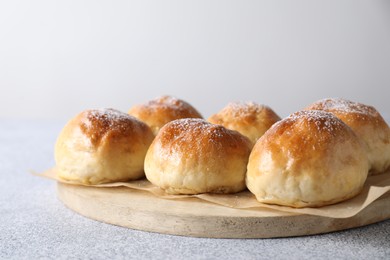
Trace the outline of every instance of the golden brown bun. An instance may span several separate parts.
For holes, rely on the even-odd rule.
[[[182,100],[169,96],[162,96],[143,104],[133,106],[127,113],[146,123],[152,130],[156,136],[162,126],[169,122],[177,119],[188,118],[202,118],[201,114],[193,107],[188,103]]]
[[[330,98],[318,101],[304,109],[307,110],[323,110],[332,113],[353,129],[357,136],[363,141],[368,157],[370,164],[370,174],[376,174],[381,173],[390,168],[390,130],[388,125],[379,113],[374,107],[351,101],[339,98],[335,99]]]
[[[294,207],[316,207],[336,203],[353,197],[361,191],[368,173],[368,160],[362,144],[352,130],[345,124],[331,113],[313,110],[297,112],[273,125],[258,141],[252,151],[249,159],[246,183],[248,188],[256,197],[258,201],[265,203],[283,205]]]
[[[145,173],[148,180],[171,194],[227,193],[234,193],[245,189],[245,179],[246,167],[250,151],[250,142],[246,137],[235,131],[226,129],[222,126],[209,123],[202,119],[179,119],[165,125],[160,131],[153,142],[148,151],[145,160]]]
[[[235,130],[239,132],[250,139],[253,145],[273,124],[281,119],[272,109],[267,106],[258,104],[251,102],[244,103],[240,102],[231,102],[227,106],[217,113],[208,118],[208,121],[214,124],[222,125],[228,129]]]
[[[85,184],[95,184],[139,179],[144,176],[143,167],[144,159],[148,148],[154,137],[153,133],[146,124],[127,114],[111,109],[103,109],[101,110],[88,110],[81,113],[69,121],[60,133],[55,146],[55,159],[59,177],[63,179]]]

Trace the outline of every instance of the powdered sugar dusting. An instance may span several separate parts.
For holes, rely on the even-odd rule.
[[[116,122],[129,120],[129,118],[134,118],[129,115],[115,109],[109,108],[101,108],[99,109],[95,109],[84,111],[86,112],[86,116],[81,120],[83,120],[83,124],[87,127],[93,127],[93,123],[100,122],[105,124],[103,125],[111,126],[116,124]]]
[[[129,119],[129,115],[118,110],[110,108],[102,108],[98,109],[88,110],[88,118],[101,119],[103,118],[113,122],[116,120],[127,120]]]
[[[260,114],[264,109],[268,108],[267,106],[258,104],[252,101],[246,102],[238,101],[240,102],[232,102],[227,105],[223,111],[225,110],[230,112],[234,117],[241,117],[256,114]]]
[[[289,116],[286,120],[291,120],[295,122],[303,120],[313,124],[317,126],[317,130],[320,131],[326,131],[330,133],[334,133],[336,129],[337,130],[344,126],[344,123],[339,119],[331,113],[325,111],[319,110],[308,110],[304,111],[300,111],[293,114]]]
[[[109,132],[115,132],[119,135],[132,132],[132,133],[141,134],[147,127],[146,125],[135,118],[127,114],[114,109],[108,108],[98,109],[88,110],[83,113],[84,116],[81,119],[81,128],[84,133],[90,136],[92,143],[98,144],[105,134]]]
[[[195,156],[204,157],[205,160],[213,160],[213,158],[207,158],[208,153],[213,153],[213,157],[223,156],[224,153],[232,149],[238,151],[247,149],[248,154],[250,147],[250,143],[248,139],[235,131],[227,129],[220,125],[212,124],[202,119],[187,118],[175,120],[169,123],[162,128],[158,136],[164,147],[168,144],[170,148],[169,156],[182,156],[184,152],[186,157],[190,157]]]
[[[340,98],[329,98],[321,100],[320,100],[309,106],[309,109],[316,109],[323,110],[331,112],[344,113],[342,114],[352,113],[364,115],[373,117],[377,117],[378,116],[378,112],[374,107],[344,99]]]
[[[272,147],[284,147],[286,148],[285,152],[291,155],[292,157],[301,158],[302,154],[312,151],[327,151],[332,147],[338,143],[343,142],[353,135],[353,131],[337,117],[331,113],[320,110],[306,110],[296,112],[276,123],[270,128],[264,136],[265,136],[266,143]]]
[[[215,137],[222,138],[226,133],[227,135],[229,130],[221,126],[211,124],[204,120],[203,119],[185,118],[186,119],[181,119],[175,120],[170,123],[170,127],[174,128],[179,134],[183,133],[187,136],[190,138],[197,135],[185,134],[190,131],[193,133],[201,134],[205,136]],[[209,143],[210,142],[215,142],[215,138],[208,138]]]
[[[210,124],[204,120],[202,119],[191,118],[188,118],[184,119],[180,119],[172,121],[172,122],[169,124],[175,128],[178,128],[184,131],[191,129],[189,128],[194,128],[194,127],[202,130],[206,130]]]
[[[149,102],[152,103],[157,103],[164,104],[172,106],[179,106],[185,103],[183,101],[171,96],[160,96],[162,97],[158,97],[151,101]]]
[[[156,98],[146,103],[145,106],[153,110],[161,109],[162,108],[169,111],[175,115],[173,116],[177,118],[177,119],[185,117],[190,117],[201,118],[201,116],[199,112],[192,106],[188,103],[184,101],[171,96],[163,96]]]

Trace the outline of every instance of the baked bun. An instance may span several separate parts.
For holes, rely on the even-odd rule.
[[[256,197],[259,202],[297,207],[316,207],[336,203],[353,197],[361,191],[368,174],[368,159],[359,139],[349,127],[331,113],[313,110],[297,112],[273,125],[258,141],[253,148],[249,159],[246,183],[248,188]]]
[[[151,130],[146,124],[127,114],[111,109],[104,109],[100,110],[88,110],[81,113],[67,123],[61,132],[57,140],[55,147],[55,159],[59,178],[89,185],[120,181],[125,181],[138,179],[144,176],[143,165],[145,156],[148,148],[153,140],[154,136]]]
[[[245,103],[241,102],[234,102],[230,103],[220,111],[208,118],[208,121],[214,124],[222,125],[228,129],[235,130],[239,132],[250,139],[253,145],[273,124],[281,119],[272,109],[267,106],[254,103],[255,102],[249,102]]]
[[[192,106],[188,103],[182,100],[169,96],[162,96],[146,102],[148,103],[133,106],[127,113],[146,123],[151,129],[156,136],[162,126],[169,122],[177,119],[188,118],[202,118],[201,114]]]
[[[357,136],[363,141],[370,164],[370,174],[376,174],[381,173],[390,168],[390,130],[388,125],[379,113],[374,107],[351,101],[339,98],[333,99],[329,98],[318,101],[304,109],[307,110],[323,110],[332,113],[353,129]]]
[[[241,191],[245,189],[245,179],[246,167],[250,151],[250,142],[246,137],[235,131],[226,129],[222,126],[212,124],[201,119],[179,119],[166,124],[160,131],[154,140],[147,153],[145,160],[145,173],[148,180],[171,194],[227,193],[233,193]]]

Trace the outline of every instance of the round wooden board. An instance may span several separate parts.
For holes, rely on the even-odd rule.
[[[264,238],[298,236],[324,233],[358,227],[381,221],[390,218],[390,193],[385,194],[354,217],[342,219],[287,213],[265,209],[234,209],[206,202],[196,198],[181,200],[168,200],[159,198],[150,193],[122,187],[112,188],[100,188],[88,187],[58,183],[58,197],[68,207],[78,213],[89,218],[103,222],[139,230],[177,235],[216,238]]]

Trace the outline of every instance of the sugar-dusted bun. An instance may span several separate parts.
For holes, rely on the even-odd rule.
[[[232,130],[236,130],[250,139],[253,145],[254,145],[259,138],[276,122],[280,120],[280,118],[272,109],[265,105],[257,104],[253,102],[249,102],[245,103],[241,102],[234,102],[230,103],[220,111],[208,118],[209,122],[222,125],[227,128]]]
[[[127,114],[111,109],[103,109],[99,110],[87,110],[79,114],[68,122],[61,132],[57,140],[55,147],[55,157],[58,176],[63,179],[89,185],[103,183],[132,180],[138,179],[144,176],[143,165],[145,156],[148,148],[153,140],[154,136],[151,130],[146,124]]]
[[[368,174],[368,160],[362,144],[352,130],[339,119],[329,112],[313,110],[297,112],[273,125],[258,141],[252,151],[249,159],[246,183],[248,188],[256,197],[258,201],[265,203],[283,205],[294,207],[316,207],[336,203],[353,197],[361,191]]]
[[[160,131],[153,142],[148,151],[145,160],[145,173],[148,180],[171,194],[227,193],[233,193],[241,191],[245,188],[245,179],[246,167],[250,151],[250,142],[246,137],[235,131],[226,129],[222,126],[209,123],[202,119],[179,119],[166,124]]]
[[[145,103],[133,106],[128,112],[131,115],[135,117],[149,125],[155,135],[156,135],[162,126],[169,122],[177,119],[188,118],[202,118],[201,114],[192,106],[188,103],[180,99],[174,97],[168,96],[161,96]]]
[[[370,164],[370,174],[376,174],[381,173],[390,168],[390,128],[380,114],[374,107],[343,99],[337,98],[329,98],[327,99],[320,100],[305,108],[305,110],[323,110],[332,113],[353,129],[357,136],[363,141],[368,157]]]

